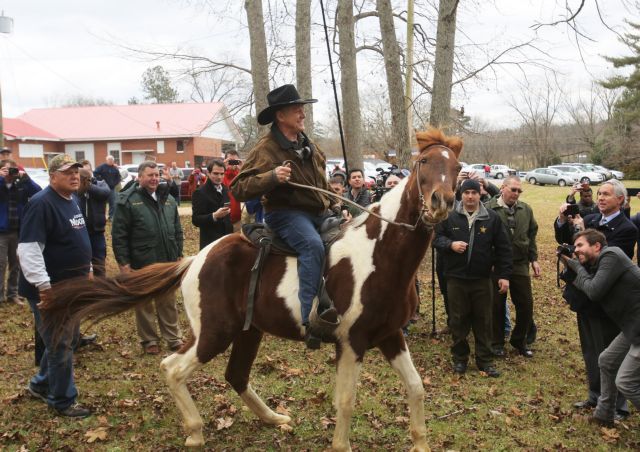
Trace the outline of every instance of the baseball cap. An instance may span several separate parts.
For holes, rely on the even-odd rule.
[[[50,162],[48,170],[50,174],[55,172],[62,171],[67,171],[65,170],[75,167],[80,168],[83,166],[74,160],[71,156],[64,154],[54,157]]]
[[[5,146],[0,149],[0,153],[12,153],[12,152],[11,148]]]

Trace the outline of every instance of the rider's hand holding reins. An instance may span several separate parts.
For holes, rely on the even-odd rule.
[[[285,165],[276,167],[274,171],[279,183],[284,183],[288,182],[291,176],[291,168],[289,163],[285,163]]]

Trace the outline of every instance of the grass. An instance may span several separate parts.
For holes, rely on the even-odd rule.
[[[417,368],[425,382],[428,440],[433,450],[640,450],[640,414],[632,409],[632,417],[611,430],[597,428],[587,423],[588,412],[573,411],[572,403],[585,397],[586,387],[575,319],[555,286],[555,246],[551,224],[568,188],[524,185],[522,199],[532,205],[540,227],[538,238],[543,277],[534,281],[535,317],[539,330],[534,359],[528,360],[511,353],[497,364],[503,375],[498,380],[482,376],[472,367],[463,379],[452,375],[447,335],[431,335],[430,262],[426,259],[419,274],[422,283],[421,320],[412,327],[408,342]],[[30,398],[23,389],[33,373],[32,315],[26,307],[2,306],[0,331],[0,450],[145,450],[166,451],[183,449],[184,436],[179,415],[157,368],[162,357],[143,356],[138,342],[133,313],[127,313],[96,326],[99,343],[76,354],[75,377],[81,394],[80,401],[95,409],[95,416],[79,421],[56,417],[41,403]],[[308,352],[302,344],[266,336],[253,369],[252,385],[270,406],[292,414],[291,430],[262,425],[246,408],[222,378],[228,352],[195,373],[188,385],[204,418],[206,450],[321,450],[329,448],[334,426],[332,401],[334,377],[334,348],[325,344],[320,351]],[[353,450],[407,450],[411,447],[404,390],[398,378],[375,349],[366,355],[351,430]],[[197,232],[185,217],[186,255],[197,252]],[[445,320],[441,299],[437,296],[437,329],[442,330]],[[116,269],[111,255],[107,266],[112,273]],[[637,211],[640,200],[633,200],[632,211]],[[186,330],[186,318],[181,316],[182,327]],[[628,182],[627,186],[640,186],[640,182]]]

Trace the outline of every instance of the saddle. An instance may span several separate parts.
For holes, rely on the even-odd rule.
[[[243,331],[248,330],[252,323],[255,294],[262,269],[267,256],[273,254],[288,256],[298,256],[297,252],[287,244],[264,223],[244,224],[241,229],[241,237],[258,249],[256,260],[251,270],[247,304],[247,309]],[[313,317],[314,329],[314,334],[320,337],[324,342],[333,342],[332,333],[340,319],[326,321],[318,312],[325,312],[333,308],[333,303],[326,291],[323,277],[320,284],[318,296],[314,301],[310,322]],[[325,254],[327,254],[331,246],[341,235],[340,225],[345,221],[342,217],[333,215],[325,217],[319,229],[321,238],[325,247]]]

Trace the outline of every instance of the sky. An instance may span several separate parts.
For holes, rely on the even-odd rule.
[[[218,58],[232,59],[243,66],[249,66],[248,34],[240,0],[226,0],[232,12],[223,17],[212,15],[199,0],[147,0],[98,2],[82,0],[0,0],[0,12],[14,19],[13,34],[0,34],[0,84],[4,117],[15,117],[30,109],[55,106],[74,96],[101,98],[123,105],[132,97],[143,98],[140,82],[144,70],[158,63],[140,61],[113,43],[118,42],[141,48],[184,49]],[[469,46],[469,42],[481,43],[493,53],[514,43],[537,37],[537,45],[545,54],[529,51],[528,58],[535,58],[558,71],[561,84],[569,96],[575,96],[582,90],[588,89],[593,78],[602,78],[613,73],[611,67],[600,55],[623,55],[627,51],[613,32],[606,29],[598,19],[594,0],[587,0],[578,23],[592,40],[583,39],[579,49],[567,26],[543,27],[536,32],[531,24],[556,20],[563,11],[564,0],[495,0],[461,2],[458,18],[459,31],[456,43],[466,48],[466,63],[480,65],[484,60],[483,52]],[[544,78],[543,71],[533,66],[502,65],[482,74],[480,78],[454,90],[452,106],[464,105],[466,113],[498,127],[515,125],[518,119],[509,103],[524,89],[534,89]],[[315,118],[327,122],[334,108],[323,32],[320,27],[319,2],[313,1],[312,59],[314,70],[322,67],[314,75],[314,96],[319,98]],[[624,0],[600,0],[602,14],[606,23],[623,32],[623,18],[633,19],[636,11],[625,8]],[[380,64],[365,56],[358,56],[361,97],[380,84]],[[398,26],[398,40],[405,41],[404,29]],[[188,97],[185,86],[178,86],[184,99]],[[569,4],[579,5],[580,0],[568,0]],[[171,63],[160,63],[171,69]]]

